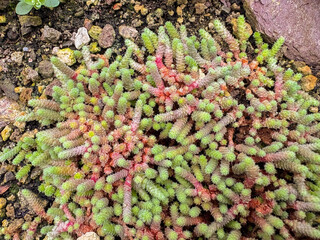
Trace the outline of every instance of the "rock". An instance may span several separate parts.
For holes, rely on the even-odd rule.
[[[196,3],[195,6],[196,14],[203,14],[206,8],[207,8],[205,4],[203,3]]]
[[[305,65],[307,66],[300,67],[297,69],[299,72],[306,76],[307,75],[311,75],[312,73],[312,72],[309,66]]]
[[[10,223],[6,229],[5,230],[6,233],[10,235],[12,235],[20,229],[24,222],[25,221],[21,218],[17,219],[15,219],[11,222]],[[11,206],[13,210],[13,215],[11,214],[10,213],[10,217],[14,218],[14,207],[11,204],[6,207]],[[6,214],[8,217],[8,211],[9,213],[8,209]]]
[[[98,40],[100,35],[102,31],[102,28],[98,26],[94,25],[90,28],[89,33],[90,37],[91,37],[96,40]]]
[[[89,47],[89,51],[92,53],[96,53],[101,51],[101,48],[99,47],[97,42],[92,42],[94,43],[91,43]]]
[[[44,60],[40,62],[38,67],[38,71],[40,75],[44,78],[50,78],[52,77],[54,72],[53,69],[51,62],[47,60]]]
[[[25,35],[31,31],[31,28],[29,27],[40,26],[42,23],[42,21],[40,17],[38,16],[29,16],[25,15],[23,16],[19,16],[19,21],[21,25],[21,31],[22,35]]]
[[[143,7],[143,5],[137,4],[135,6],[134,4],[134,9],[137,14]]]
[[[4,92],[7,97],[13,100],[18,100],[19,96],[18,95],[15,91],[15,85],[8,79],[4,79],[6,80],[0,81],[0,89]]]
[[[85,18],[83,26],[88,30],[90,30],[90,29],[93,25],[92,20]]]
[[[0,128],[1,128],[9,124],[14,122],[16,118],[20,113],[20,107],[18,103],[7,98],[8,97],[4,97],[0,99]],[[0,173],[1,175],[1,170]]]
[[[1,131],[1,136],[3,141],[6,141],[10,136],[12,132],[12,128],[8,125]]]
[[[26,103],[31,99],[32,89],[33,88],[24,88],[26,87],[22,88],[20,94],[19,99],[22,103]]]
[[[73,50],[72,50],[69,48],[63,48],[65,49],[60,49],[57,53],[57,55],[62,62],[70,66],[74,64],[75,62],[76,64],[76,60],[74,55]]]
[[[39,76],[38,72],[31,68],[32,67],[26,66],[28,67],[24,68],[22,72],[21,71],[22,82],[25,86],[26,85],[31,81],[34,82],[38,80],[39,80]]]
[[[100,35],[98,40],[99,44],[102,48],[106,48],[111,47],[115,39],[115,32],[113,28],[110,24],[106,24],[103,29]]]
[[[23,16],[19,16],[19,21],[22,27],[33,27],[40,26],[42,23],[42,21],[40,17],[38,16],[31,16],[25,15]]]
[[[94,232],[87,232],[87,233],[76,239],[79,240],[100,240],[100,237]]]
[[[284,54],[289,58],[297,60],[301,60],[314,67],[320,70],[320,30],[319,26],[320,18],[320,5],[318,0],[303,0],[299,1],[273,0],[263,0],[258,1],[252,0],[244,0],[244,6],[248,19],[255,28],[266,35],[266,41],[273,42],[282,35],[286,38],[285,45],[287,49]]]
[[[5,23],[6,23],[6,16],[5,15],[1,15],[0,18],[0,24]]]
[[[82,17],[84,15],[84,11],[82,7],[81,7],[77,9],[74,15],[76,17]]]
[[[240,6],[235,3],[234,2],[231,6],[231,9],[235,11],[240,11],[241,7],[240,9]]]
[[[11,55],[11,60],[19,65],[23,64],[22,63],[23,58],[24,54],[23,52],[17,51],[15,53],[14,51]]]
[[[167,6],[171,6],[177,1],[175,0],[167,0],[166,3]]]
[[[127,38],[134,38],[138,35],[138,31],[134,28],[129,26],[124,25],[120,25],[122,26],[119,26],[119,33],[122,37]]]
[[[155,16],[159,18],[161,18],[163,15],[163,10],[161,8],[157,8],[155,11]]]
[[[178,16],[182,16],[183,12],[183,10],[181,6],[178,6],[176,10],[176,12]]]
[[[148,13],[148,9],[144,7],[140,10],[140,11],[143,16],[147,15]]]
[[[55,79],[56,80],[53,80],[50,84],[46,86],[45,90],[45,94],[49,96],[52,96],[53,91],[53,87],[56,86],[61,86],[61,82],[59,80]]]
[[[19,35],[19,30],[17,26],[13,25],[12,24],[7,33],[8,38],[13,41],[17,39],[18,39]]]
[[[0,198],[0,209],[4,208],[4,206],[5,206],[7,202],[5,198]]]
[[[90,37],[89,37],[87,29],[84,27],[80,27],[82,28],[79,28],[75,36],[74,43],[74,44],[77,49],[81,49],[83,47],[81,46],[87,45],[90,41]]]
[[[42,33],[41,40],[53,43],[57,43],[61,36],[61,32],[60,32],[57,30],[53,28],[51,28],[46,25],[45,25],[43,29],[42,28]]]
[[[147,15],[146,20],[148,25],[151,26],[149,25],[154,25],[155,23],[155,19],[152,13],[151,13]],[[168,11],[169,15],[172,16],[174,15],[174,11],[170,10],[172,11]],[[170,14],[171,12],[172,14],[173,15]]]
[[[133,21],[131,23],[133,27],[140,27],[143,23],[144,22],[140,19],[133,19]]]
[[[303,90],[306,91],[310,91],[314,89],[316,85],[318,78],[313,75],[309,75],[304,77],[301,79],[301,85]]]
[[[37,167],[35,168],[31,171],[30,176],[31,179],[35,179],[41,175],[42,173],[41,169]]]
[[[14,173],[10,171],[8,172],[6,172],[4,176],[4,181],[3,179],[2,185],[16,179]]]

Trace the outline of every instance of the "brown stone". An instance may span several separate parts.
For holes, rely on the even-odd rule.
[[[127,38],[134,38],[138,35],[138,31],[134,28],[129,26],[123,25],[122,24],[119,28],[119,33],[122,37]]]
[[[27,66],[26,69],[25,67],[21,73],[22,82],[24,85],[28,85],[26,84],[30,83],[30,81],[34,82],[40,79],[39,76],[38,72],[31,68],[32,67]]]
[[[115,32],[113,28],[110,24],[106,24],[103,29],[99,37],[99,38],[98,42],[101,47],[106,48],[110,47],[112,46],[115,39]]]
[[[316,79],[318,78],[312,75],[310,75],[303,77],[301,80],[301,85],[303,90],[305,91],[309,91],[314,89],[316,85],[318,79]]]
[[[2,97],[4,98],[0,98],[0,128],[1,128],[9,124],[14,122],[16,117],[18,116],[21,111],[21,108],[17,102],[11,100],[6,97]],[[1,174],[1,170],[0,172]]]
[[[303,61],[310,65],[320,69],[320,29],[319,25],[320,21],[320,7],[319,0],[302,0],[298,1],[276,0],[262,0],[258,1],[252,0],[244,0],[244,9],[245,7],[247,17],[255,29],[263,33],[269,42],[273,42],[281,36],[286,37],[285,45],[287,49],[284,54],[289,58]]]
[[[196,3],[195,6],[196,14],[203,14],[206,8],[207,8],[205,4],[203,3]]]
[[[15,212],[14,208],[12,204],[8,204],[6,207],[6,213],[7,217],[9,217],[14,218],[15,214]]]
[[[298,68],[298,71],[304,75],[308,75],[312,74],[312,72],[309,66],[305,66]]]

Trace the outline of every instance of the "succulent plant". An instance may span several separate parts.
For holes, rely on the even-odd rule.
[[[203,29],[199,30],[200,40],[195,36],[188,36],[185,25],[178,30],[169,22],[158,28],[158,34],[146,28],[141,35],[144,47],[140,47],[129,39],[125,41],[127,48],[123,56],[115,56],[111,49],[93,59],[87,47],[83,47],[82,52],[76,52],[82,63],[78,70],[73,70],[54,56],[51,60],[57,77],[61,82],[61,87],[55,86],[52,99],[35,99],[28,101],[33,111],[17,120],[24,121],[37,121],[48,128],[37,133],[36,138],[24,138],[12,149],[5,149],[0,157],[0,161],[13,159],[13,163],[22,166],[16,177],[23,178],[33,166],[43,169],[42,183],[39,187],[39,191],[54,198],[54,203],[46,212],[36,204],[31,204],[40,218],[53,222],[40,231],[51,239],[71,239],[93,230],[106,239],[226,239],[230,240],[243,238],[276,239],[294,239],[299,236],[320,239],[320,233],[318,221],[320,183],[319,178],[320,149],[318,101],[300,88],[299,82],[301,75],[278,65],[277,54],[285,39],[279,38],[270,49],[263,41],[259,33],[253,33],[256,49],[247,51],[250,35],[246,29],[244,17],[240,16],[237,21],[236,39],[219,20],[214,20],[214,27],[222,42]],[[28,190],[23,191],[24,196],[30,199],[34,195]]]
[[[32,9],[33,8],[37,9],[37,10],[41,8],[41,6],[44,6],[50,8],[56,7],[59,5],[60,1],[58,0],[19,0],[21,1],[17,4],[16,9],[15,9],[17,14],[22,15],[28,14]]]

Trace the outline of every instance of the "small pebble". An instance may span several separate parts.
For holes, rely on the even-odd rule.
[[[119,28],[119,33],[122,37],[127,38],[134,38],[138,35],[138,31],[134,28],[129,26],[123,25],[122,24]]]
[[[15,215],[15,211],[14,208],[12,204],[8,204],[6,207],[6,213],[7,217],[12,217],[12,219]]]
[[[203,14],[205,10],[207,7],[206,8],[205,4],[201,3],[197,3],[193,6],[195,6],[196,14]]]
[[[301,85],[303,90],[306,91],[310,91],[314,89],[316,85],[318,78],[313,75],[309,75],[304,77],[301,79]]]
[[[87,233],[76,239],[79,240],[100,240],[100,237],[94,232],[87,232]]]
[[[53,43],[57,43],[60,38],[62,34],[62,33],[57,30],[53,28],[51,28],[48,26],[46,24],[42,30],[42,33],[41,40]]]
[[[98,40],[100,35],[102,31],[102,28],[98,26],[94,25],[90,28],[90,29],[88,33],[89,33],[90,37],[96,40]]]
[[[17,52],[13,52],[11,55],[11,59],[13,62],[19,64],[17,65],[21,65],[23,60],[24,53],[19,51],[15,51]]]
[[[40,75],[44,78],[50,78],[52,77],[54,72],[53,69],[51,62],[47,60],[44,60],[40,62],[38,67],[38,71]]]
[[[104,48],[107,48],[112,46],[115,39],[115,32],[111,24],[106,24],[102,30],[102,31],[99,37],[98,41],[100,46]]]
[[[90,38],[87,30],[85,27],[80,27],[82,28],[79,28],[75,36],[74,43],[74,44],[77,49],[81,49],[82,47],[82,46],[86,45],[90,42]]]
[[[0,209],[4,208],[5,204],[6,206],[7,200],[5,198],[0,198]]]
[[[12,132],[12,128],[8,125],[1,131],[1,136],[3,141],[6,141],[10,136]]]
[[[148,13],[148,9],[144,7],[140,10],[140,11],[143,16],[147,15]]]
[[[2,15],[0,17],[0,24],[5,23],[6,23],[6,16]]]
[[[77,62],[76,61],[76,60],[73,52],[74,51],[69,48],[63,48],[65,49],[60,49],[57,54],[57,55],[61,61],[69,66],[70,66]]]

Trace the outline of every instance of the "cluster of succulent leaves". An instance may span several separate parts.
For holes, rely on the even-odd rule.
[[[320,200],[319,166],[320,162],[320,123],[319,102],[299,87],[300,74],[296,74],[290,69],[284,69],[278,63],[277,54],[284,41],[281,37],[271,48],[263,42],[259,33],[254,33],[255,49],[251,46],[244,16],[239,16],[234,37],[218,19],[213,22],[218,38],[213,38],[211,34],[203,29],[199,30],[200,41],[196,36],[188,36],[184,25],[178,30],[169,22],[158,28],[158,34],[146,28],[141,36],[144,46],[140,47],[129,39],[125,41],[127,48],[123,56],[116,56],[110,48],[102,55],[95,55],[93,60],[87,47],[75,53],[81,65],[75,72],[54,56],[52,62],[57,77],[62,84],[53,88],[52,99],[35,99],[28,101],[33,110],[17,120],[22,121],[38,121],[48,128],[37,133],[35,138],[25,137],[13,149],[5,149],[0,156],[0,161],[10,160],[21,168],[16,177],[21,180],[34,166],[43,169],[42,183],[39,187],[39,191],[55,199],[53,205],[46,211],[31,191],[25,189],[22,193],[38,216],[49,222],[40,231],[50,239],[72,239],[92,230],[105,239],[223,239],[234,240],[243,237],[254,239],[295,239],[301,236],[320,240],[319,220]]]
[[[21,1],[17,4],[16,9],[15,9],[17,14],[22,15],[28,14],[32,9],[33,8],[37,9],[37,10],[41,8],[41,6],[44,6],[50,8],[56,7],[59,5],[60,1],[58,0],[19,0]]]

